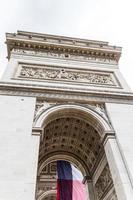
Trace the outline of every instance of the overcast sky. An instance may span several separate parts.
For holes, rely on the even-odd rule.
[[[122,56],[119,63],[120,69],[128,83],[133,90],[133,49],[132,51],[133,43],[133,0],[0,0],[0,73],[1,75],[6,66],[7,62],[6,58],[7,54],[5,42],[5,32],[17,32],[17,30],[40,32],[50,34],[62,35],[83,38],[95,40],[99,40],[108,41],[112,45],[120,46],[123,47],[123,51]]]

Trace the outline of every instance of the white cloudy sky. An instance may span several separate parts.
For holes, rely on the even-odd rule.
[[[0,73],[1,75],[6,66],[7,62],[6,57],[7,55],[5,41],[5,32],[15,32],[19,30],[38,32],[61,35],[98,40],[108,41],[110,44],[114,45],[123,46],[123,51],[122,56],[120,62],[120,68],[127,81],[133,90],[133,58],[132,54],[133,38],[133,0],[0,0]]]

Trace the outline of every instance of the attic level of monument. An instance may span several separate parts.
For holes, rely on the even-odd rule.
[[[18,31],[17,34],[7,33],[6,35],[7,39],[6,41],[8,49],[8,58],[10,58],[11,51],[14,49],[18,49],[25,50],[27,49],[32,51],[49,52],[54,53],[65,54],[65,58],[69,57],[71,55],[77,55],[95,59],[97,58],[110,60],[118,62],[121,54],[121,47],[111,46],[106,42],[90,40],[86,40],[82,39],[65,37],[61,36],[57,36],[42,34]]]
[[[89,40],[44,34],[19,31],[16,34],[12,33],[6,33],[6,39],[9,63],[0,83],[0,94],[21,95],[42,98],[46,98],[52,101],[56,98],[56,100],[73,102],[74,97],[80,103],[91,101],[105,102],[105,100],[109,102],[119,102],[120,98],[122,103],[128,102],[132,103],[133,96],[129,87],[121,75],[118,64],[121,54],[121,47],[113,46],[109,45],[108,42]]]

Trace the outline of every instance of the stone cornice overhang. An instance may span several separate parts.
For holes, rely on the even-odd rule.
[[[105,103],[109,102],[116,103],[124,103],[133,104],[133,93],[121,92],[100,91],[96,90],[87,89],[85,90],[75,89],[56,87],[39,86],[34,84],[28,84],[14,83],[0,82],[0,95],[20,96],[26,96],[31,97],[44,98],[52,101],[53,100],[61,101],[66,102],[77,102],[81,103],[92,102],[101,102]]]
[[[6,40],[8,52],[8,59],[10,59],[10,57],[12,49],[19,49],[40,51],[47,52],[52,52],[78,55],[92,57],[106,59],[110,59],[114,60],[118,62],[121,55],[121,47],[111,46],[106,42],[79,39],[75,38],[71,38],[59,36],[54,36],[50,35],[33,33],[27,32],[18,31],[17,34],[7,33],[6,36]],[[70,41],[69,42],[69,43],[66,42]]]

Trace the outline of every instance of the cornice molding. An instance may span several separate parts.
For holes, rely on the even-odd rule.
[[[11,53],[13,49],[19,49],[30,50],[46,52],[62,53],[66,54],[86,56],[87,57],[92,57],[106,59],[114,60],[118,62],[121,55],[121,47],[111,46],[107,44],[109,43],[99,41],[83,40],[84,39],[71,38],[59,36],[52,36],[50,35],[33,33],[18,31],[17,34],[7,33],[6,36],[6,40],[8,51],[8,60],[10,57]]]
[[[72,101],[72,102],[76,101],[77,102],[86,102],[90,101],[97,102],[97,101],[101,102],[105,102],[124,103],[133,104],[133,94],[131,93],[121,92],[115,91],[117,92],[109,91],[105,91],[86,89],[87,90],[65,88],[57,87],[50,87],[32,84],[28,84],[0,82],[0,95],[11,95],[34,97],[50,99],[57,100],[68,102]]]

